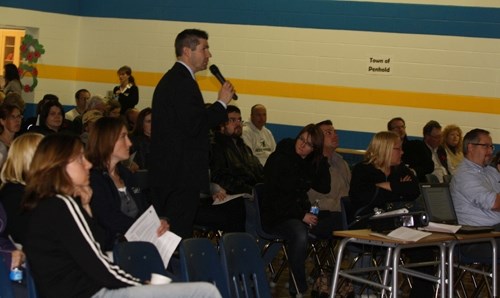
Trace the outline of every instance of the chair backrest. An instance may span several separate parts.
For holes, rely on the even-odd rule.
[[[9,272],[8,267],[9,269],[11,265],[9,260],[4,253],[0,253],[0,260],[1,258],[0,267],[0,297],[4,298],[14,298],[14,295],[9,276]]]
[[[264,262],[267,264],[271,263],[281,249],[284,241],[277,236],[270,234],[264,231],[262,227],[260,213],[260,202],[263,198],[264,184],[260,183],[254,186],[253,191],[253,199],[244,199],[246,214],[245,231],[253,236],[257,241],[258,245],[263,253]]]
[[[182,241],[179,247],[179,251],[181,274],[184,281],[204,281],[213,283],[218,289],[221,294],[224,298],[230,297],[229,292],[227,276],[223,270],[220,258],[214,246],[210,240],[206,238],[190,238]]]
[[[271,297],[269,285],[265,272],[265,265],[263,259],[261,258],[260,251],[252,235],[245,233],[229,233],[222,236],[221,245],[220,243],[223,267],[227,272],[229,279],[229,285],[232,297]]]
[[[425,176],[428,183],[440,183],[440,182],[437,176],[431,173],[430,174],[426,174]]]
[[[343,196],[345,197],[341,197],[340,203],[341,207],[341,211],[342,225],[343,230],[348,230],[349,228],[349,224],[353,221],[354,213],[353,207],[349,197],[347,196]]]
[[[136,241],[131,242],[124,242],[118,243],[114,246],[113,253],[114,262],[118,265],[125,271],[142,280],[151,280],[151,273],[159,273],[157,274],[167,275],[163,261],[156,247],[151,242]]]

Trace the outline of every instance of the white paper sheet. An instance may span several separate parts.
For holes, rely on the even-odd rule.
[[[162,258],[165,267],[167,266],[172,255],[182,238],[172,232],[168,231],[158,238],[156,232],[160,224],[160,220],[153,206],[150,206],[136,221],[128,230],[125,235],[128,241],[145,241],[153,243],[157,248]]]
[[[421,230],[433,232],[450,233],[455,234],[461,227],[461,225],[453,225],[438,223],[433,222],[429,222],[428,226],[424,227],[420,227],[419,230]]]
[[[215,200],[213,203],[213,205],[218,205],[226,203],[236,198],[243,197],[247,199],[253,198],[254,197],[250,194],[246,193],[239,193],[241,194],[228,195],[223,199],[225,200]]]
[[[399,227],[388,234],[386,235],[373,232],[369,234],[371,235],[388,239],[399,240],[407,242],[415,242],[423,238],[432,234],[432,233],[420,231],[418,230],[405,227]]]

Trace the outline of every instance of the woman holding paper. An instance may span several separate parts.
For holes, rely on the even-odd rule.
[[[93,165],[90,175],[90,185],[93,189],[92,206],[95,218],[104,229],[106,233],[104,249],[111,250],[115,242],[120,240],[128,229],[146,208],[147,203],[143,200],[139,189],[135,187],[132,173],[121,162],[130,159],[129,150],[132,144],[129,138],[125,123],[119,118],[103,117],[95,122],[94,128],[89,135],[86,154],[87,158]],[[161,219],[157,232],[160,236],[169,229],[168,221]]]
[[[400,138],[394,132],[386,131],[375,134],[370,143],[365,154],[363,161],[355,165],[352,171],[352,176],[349,194],[351,201],[360,214],[365,214],[372,213],[374,208],[381,208],[385,210],[405,207],[409,202],[413,202],[420,195],[418,181],[414,174],[408,167],[401,163],[401,159],[403,152]]]
[[[93,219],[93,211],[91,207],[92,190],[89,185],[89,170],[92,164],[85,158],[81,141],[75,136],[54,134],[44,138],[36,150],[27,179],[26,196],[23,207],[31,212],[26,242],[24,247],[40,296],[47,297],[221,297],[215,287],[207,283],[176,283],[157,286],[138,286],[148,282],[137,279],[113,264],[101,250],[99,241],[103,235],[102,231]]]

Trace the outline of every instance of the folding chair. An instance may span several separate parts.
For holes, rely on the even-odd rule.
[[[252,235],[245,233],[229,233],[222,236],[220,250],[223,266],[227,273],[229,280],[230,288],[232,297],[263,297],[261,298],[271,297],[271,293],[265,272],[265,265],[263,260],[260,255],[260,251]]]
[[[216,286],[223,297],[228,298],[230,297],[229,292],[227,276],[224,270],[223,270],[220,258],[212,242],[206,238],[190,238],[182,241],[179,247],[181,274],[185,281],[204,281],[212,283]]]
[[[288,264],[288,253],[285,245],[284,244],[285,240],[277,235],[270,234],[264,231],[261,223],[260,210],[260,201],[263,196],[263,190],[264,184],[260,183],[255,185],[253,191],[253,199],[245,199],[246,219],[245,228],[246,232],[255,237],[256,240],[261,250],[261,255],[271,274],[272,280],[270,284],[271,288],[275,286],[281,274]],[[278,254],[280,250],[283,252],[283,257],[279,269],[276,271],[272,265],[272,262]],[[294,275],[291,272],[292,281],[297,293],[298,290]]]
[[[175,279],[171,274],[166,271],[163,261],[156,247],[151,242],[137,241],[131,242],[123,242],[115,244],[113,251],[113,258],[115,263],[122,269],[128,273],[142,280],[150,280],[152,273],[160,274]]]

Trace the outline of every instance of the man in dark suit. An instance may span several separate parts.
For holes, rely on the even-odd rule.
[[[152,106],[152,123],[151,146],[149,173],[153,204],[160,217],[167,217],[170,223],[171,230],[183,238],[192,237],[193,223],[201,192],[208,191],[209,183],[209,129],[227,120],[226,106],[231,100],[234,93],[233,86],[228,82],[223,84],[218,94],[218,100],[208,108],[205,107],[202,95],[194,76],[195,73],[206,69],[211,55],[208,44],[208,33],[195,29],[186,29],[177,35],[175,42],[175,49],[177,61],[171,69],[160,80],[154,92]]]

